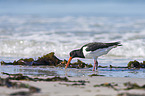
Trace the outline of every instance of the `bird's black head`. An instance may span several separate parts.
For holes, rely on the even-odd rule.
[[[65,67],[65,69],[68,67],[72,59],[76,57],[85,58],[83,54],[81,49],[77,50],[74,50],[70,52],[70,57]]]
[[[74,58],[77,57],[78,57],[77,52],[77,50],[74,50],[70,52],[70,57]]]
[[[79,48],[78,50],[74,50],[70,52],[70,57],[75,58],[75,57],[84,58],[84,56],[81,50]]]

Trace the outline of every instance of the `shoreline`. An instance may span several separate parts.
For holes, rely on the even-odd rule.
[[[133,96],[131,95],[118,95],[121,94],[135,94],[135,96],[144,96],[145,94],[145,89],[135,89],[125,90],[123,89],[127,87],[124,86],[124,83],[130,82],[131,83],[135,83],[139,85],[139,86],[143,86],[145,83],[145,79],[143,78],[138,78],[120,77],[109,77],[95,76],[91,77],[89,76],[86,76],[82,77],[66,77],[70,80],[75,81],[79,80],[90,81],[85,83],[84,84],[76,82],[77,83],[71,82],[58,81],[52,82],[53,81],[48,82],[44,81],[36,81],[16,80],[12,80],[12,82],[20,82],[26,84],[30,84],[28,85],[34,86],[41,89],[42,90],[38,93],[35,93],[30,96],[91,96],[89,95],[94,96]],[[10,96],[9,94],[21,91],[28,91],[28,89],[21,88],[19,89],[13,88],[9,88],[0,86],[0,95],[6,96]],[[105,84],[108,86],[100,86],[94,87],[97,85],[102,85],[100,84]],[[110,84],[112,84],[110,85],[115,87],[111,87],[107,85]],[[2,78],[6,78],[6,76],[2,76]],[[42,78],[47,78],[45,77],[39,77]],[[30,76],[33,77],[34,79],[34,76]],[[117,90],[114,89],[116,88]],[[28,95],[23,95],[26,96]]]

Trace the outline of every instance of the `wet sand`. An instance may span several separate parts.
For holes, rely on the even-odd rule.
[[[108,77],[96,76],[92,77],[88,76],[83,76],[85,77],[68,77],[68,79],[73,81],[73,80],[77,81],[78,80],[82,80],[89,81],[89,83],[82,84],[78,83],[70,82],[62,82],[58,81],[54,82],[38,81],[34,82],[35,81],[20,81],[12,80],[15,82],[20,82],[34,86],[41,89],[40,93],[35,93],[31,95],[33,96],[118,96],[118,94],[124,93],[133,94],[137,94],[134,96],[145,96],[145,89],[140,89],[122,90],[125,88],[124,83],[128,82],[135,83],[136,83],[141,86],[145,84],[145,79],[141,78],[137,78],[121,77]],[[28,89],[19,89],[3,87],[0,86],[0,95],[3,96],[10,96],[8,95],[15,92],[24,91],[28,91]],[[109,83],[114,84],[116,84],[119,85],[114,87],[117,89],[119,90],[115,90],[111,87],[102,86],[98,87],[94,87],[94,85],[98,85],[106,83],[105,84]],[[123,96],[133,96],[131,95],[120,95]],[[43,78],[45,77],[40,77]],[[27,96],[26,94],[25,96]]]

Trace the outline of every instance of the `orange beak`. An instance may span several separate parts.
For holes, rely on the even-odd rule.
[[[69,65],[72,59],[72,57],[70,57],[65,67],[66,70]]]

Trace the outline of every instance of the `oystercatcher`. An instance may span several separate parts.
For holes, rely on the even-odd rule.
[[[96,68],[97,70],[98,64],[97,58],[100,56],[107,54],[111,49],[116,47],[119,46],[123,46],[119,43],[121,42],[104,43],[100,42],[92,42],[94,43],[90,43],[86,44],[79,49],[78,50],[74,50],[70,52],[70,57],[65,67],[65,69],[68,67],[72,59],[76,57],[83,58],[94,59],[94,63],[93,70],[94,72]]]

